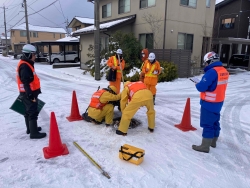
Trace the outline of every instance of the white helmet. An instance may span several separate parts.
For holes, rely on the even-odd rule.
[[[217,53],[216,55],[216,53],[212,51],[213,52],[207,52],[209,53],[205,54],[204,59],[204,66],[206,63],[210,64],[214,62],[215,62],[219,61],[219,57]]]
[[[36,47],[30,44],[27,44],[23,46],[22,51],[24,53],[35,53],[36,51]]]
[[[121,49],[117,49],[116,53],[118,54],[122,54],[122,50]]]
[[[148,57],[148,59],[151,63],[152,62],[155,60],[155,54],[154,53],[150,53]]]

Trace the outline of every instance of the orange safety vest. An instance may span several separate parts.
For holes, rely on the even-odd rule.
[[[157,75],[153,74],[153,72],[155,68],[155,64],[152,65],[150,69],[150,64],[151,64],[147,59],[146,62],[145,62],[148,70],[149,68],[149,70],[145,75],[145,77],[157,77]]]
[[[136,82],[133,82],[127,85],[127,86],[129,90],[129,99],[132,99],[133,95],[138,91],[140,90],[147,89],[146,85],[142,82],[140,81]]]
[[[215,90],[211,92],[205,91],[200,93],[200,98],[208,102],[220,102],[224,101],[225,97],[225,94],[227,86],[229,76],[229,72],[223,67],[214,67],[218,75],[217,86]]]
[[[114,66],[117,66],[118,65],[117,62],[116,56],[113,56]],[[116,71],[121,73],[121,70],[118,70]],[[121,63],[121,62],[120,61],[120,63]]]
[[[40,80],[37,75],[33,67],[33,66],[26,62],[22,60],[19,61],[21,62],[19,62],[16,70],[17,74],[16,77],[19,91],[21,92],[25,92],[24,86],[20,78],[19,73],[19,67],[23,64],[27,64],[30,68],[32,71],[34,76],[34,80],[30,83],[30,87],[32,91],[34,91],[38,89],[40,89]]]
[[[104,89],[100,90],[99,90],[94,93],[91,98],[91,101],[89,106],[97,109],[101,109],[102,111],[102,108],[108,103],[102,103],[100,102],[100,98],[102,95],[106,90],[102,90]]]

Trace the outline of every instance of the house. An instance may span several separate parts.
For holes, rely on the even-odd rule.
[[[94,25],[94,19],[92,18],[87,18],[83,17],[75,16],[71,21],[68,26],[70,29],[71,27],[73,32],[82,28],[87,27],[93,25]]]
[[[225,0],[215,5],[215,11],[214,24],[213,33],[213,47],[214,51],[217,51],[220,55],[221,61],[224,63],[228,63],[230,58],[232,54],[245,54],[245,53],[249,54],[250,52],[248,45],[250,45],[250,40],[248,40],[249,36],[250,28],[250,0]]]
[[[31,43],[37,41],[53,40],[54,41],[65,37],[66,31],[62,28],[50,27],[40,26],[36,26],[29,24],[30,40]],[[15,53],[20,53],[23,45],[26,44],[27,40],[26,23],[19,25],[12,28],[11,31],[11,40],[12,50],[13,48]],[[59,52],[59,47],[57,46],[53,46],[53,52]],[[44,50],[39,50],[42,51],[49,51],[46,49]]]
[[[210,50],[210,42],[212,34],[215,4],[215,0],[169,0],[165,1],[161,0],[103,0],[99,2],[100,30],[101,48],[107,47],[109,41],[109,37],[118,30],[125,32],[132,32],[141,43],[143,48],[156,49],[186,49],[192,51],[192,59],[197,61],[195,62],[199,67],[201,58],[206,52]],[[90,26],[72,32],[73,36],[80,36],[81,52],[81,63],[85,63],[89,60],[87,56],[89,44],[94,44],[94,26]]]
[[[6,44],[6,37],[5,36],[1,36],[0,40],[0,44],[3,46],[5,46]],[[11,43],[10,37],[7,37],[7,45],[8,45],[12,44]]]

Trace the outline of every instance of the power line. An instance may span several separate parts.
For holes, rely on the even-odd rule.
[[[54,3],[58,1],[59,0],[57,0],[47,6],[41,9],[40,10],[28,15],[29,16],[33,15],[34,14],[38,13],[43,10],[54,4]],[[29,7],[33,10],[30,6]]]
[[[61,10],[65,21],[66,21],[65,15],[64,15],[60,1],[61,0],[58,0],[60,5]]]
[[[38,1],[39,0],[36,0],[32,2],[29,6],[33,5],[34,3]]]

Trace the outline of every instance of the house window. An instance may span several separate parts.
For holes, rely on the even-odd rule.
[[[60,40],[62,38],[60,33]]]
[[[12,33],[12,36],[14,36],[14,31],[10,32]]]
[[[110,17],[111,15],[111,3],[107,4],[102,6],[102,18]]]
[[[109,46],[109,37],[101,37],[101,50],[106,50],[104,49],[108,50]]]
[[[53,33],[53,37],[55,38],[55,33]]]
[[[76,26],[75,29],[78,30],[82,27],[80,26]]]
[[[180,3],[182,5],[193,7],[196,7],[197,1],[198,0],[181,0]]]
[[[181,49],[190,50],[192,51],[193,47],[193,34],[179,33],[178,34],[178,44],[177,49]]]
[[[156,5],[155,4],[155,0],[140,0],[140,8],[144,8],[148,7]]]
[[[143,48],[153,49],[153,45],[154,41],[153,38],[153,34],[151,33],[147,34],[140,34],[139,36],[139,40]]]
[[[27,37],[27,35],[26,31],[20,31],[20,36],[23,37]]]
[[[210,7],[211,0],[206,0],[206,7]]]
[[[233,29],[234,28],[235,18],[225,18],[227,19],[223,19],[221,22],[221,29]]]
[[[33,36],[34,38],[38,38],[38,32],[33,32]]]
[[[119,14],[129,12],[130,10],[130,0],[119,0],[119,13],[118,11]]]

